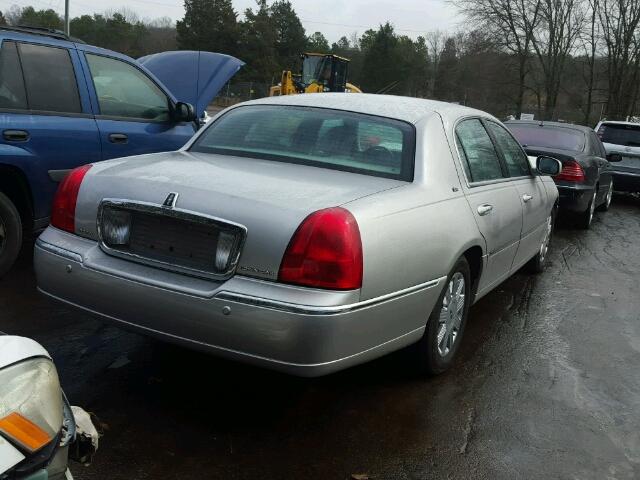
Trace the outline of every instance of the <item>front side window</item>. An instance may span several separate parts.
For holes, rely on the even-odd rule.
[[[508,124],[508,128],[514,135],[519,142],[525,147],[538,147],[577,152],[584,152],[586,140],[585,135],[582,131],[566,127],[559,127],[547,125],[529,124]]]
[[[86,55],[98,99],[101,115],[108,116],[142,119],[152,121],[169,121],[169,102],[167,96],[141,71],[125,62],[116,59],[90,54]]]
[[[9,109],[23,109],[28,109],[23,77],[15,42],[3,41],[0,53],[0,108]]]
[[[496,142],[504,156],[508,172],[510,177],[518,177],[531,175],[527,156],[520,146],[504,128],[497,124],[492,122],[488,122],[488,127],[493,135]]]
[[[456,129],[456,135],[459,145],[459,150],[463,159],[463,163],[466,163],[465,169],[470,182],[481,182],[499,179],[504,177],[498,156],[492,141],[482,123],[479,119],[470,119],[460,122]]]
[[[411,125],[401,121],[368,115],[336,110],[316,108],[263,105],[236,108],[223,115],[202,134],[191,147],[191,151],[247,157],[314,166],[408,181],[413,179],[415,148],[415,131]]]
[[[71,113],[81,113],[81,106],[75,74],[69,53],[66,48],[53,47],[23,43],[19,43],[18,48],[23,70],[29,107],[32,110]]]

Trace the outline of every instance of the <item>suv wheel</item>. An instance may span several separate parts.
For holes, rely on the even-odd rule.
[[[19,253],[22,241],[22,225],[19,213],[11,201],[7,196],[0,192],[0,278],[4,276],[9,270],[15,261]]]
[[[447,279],[445,286],[434,308],[429,317],[423,337],[416,346],[416,351],[420,368],[423,373],[433,375],[442,373],[450,368],[461,343],[471,302],[471,290],[470,269],[466,259],[462,256],[457,262]]]

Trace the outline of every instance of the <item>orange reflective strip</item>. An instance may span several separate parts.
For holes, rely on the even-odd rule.
[[[32,452],[36,451],[44,446],[52,440],[48,433],[32,422],[18,413],[14,412],[5,417],[0,420],[0,431],[4,433],[11,439]]]

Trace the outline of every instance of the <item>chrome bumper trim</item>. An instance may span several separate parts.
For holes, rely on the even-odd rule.
[[[423,290],[434,288],[447,278],[445,276],[437,279],[388,294],[363,301],[345,305],[325,306],[301,305],[226,291],[220,292],[213,297],[216,299],[229,301],[239,303],[291,313],[305,315],[317,315],[321,316],[342,314],[350,312],[402,297]]]
[[[640,178],[640,173],[629,172],[623,171],[615,171],[615,170],[611,172],[613,176],[623,176],[627,177]]]
[[[36,241],[36,246],[44,250],[67,259],[80,263],[84,262],[83,261],[83,257],[77,253],[57,246],[46,242],[38,238]]]

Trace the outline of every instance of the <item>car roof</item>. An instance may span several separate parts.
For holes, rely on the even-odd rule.
[[[609,124],[624,125],[628,125],[640,127],[640,123],[636,122],[622,121],[617,121],[603,120],[598,124],[601,125]]]
[[[242,103],[241,105],[281,105],[314,107],[340,110],[392,118],[415,124],[421,120],[436,113],[440,115],[445,121],[452,121],[465,116],[479,116],[495,119],[488,113],[459,105],[445,102],[408,97],[388,95],[349,93],[323,93],[321,94],[305,94],[271,97],[254,100]]]
[[[510,120],[504,123],[508,126],[511,125],[525,125],[538,126],[542,128],[547,127],[562,128],[580,131],[584,133],[594,131],[590,128],[585,126],[575,124],[559,122],[548,121],[524,120]]]

